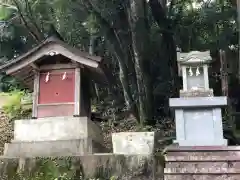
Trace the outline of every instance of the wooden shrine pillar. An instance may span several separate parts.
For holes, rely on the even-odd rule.
[[[40,75],[39,71],[35,70],[34,71],[34,85],[32,99],[33,103],[32,101],[32,118],[37,118],[38,114],[37,113],[38,100],[39,94],[39,83]]]
[[[79,67],[75,69],[75,94],[74,98],[75,96],[74,101],[74,116],[80,116],[81,102],[81,71],[80,67]]]

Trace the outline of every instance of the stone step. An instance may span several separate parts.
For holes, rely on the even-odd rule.
[[[200,168],[192,166],[190,166],[186,168],[165,168],[164,171],[165,174],[197,174],[240,174],[240,169],[239,167],[234,168],[230,168],[214,167],[215,166],[207,168],[202,167]]]
[[[166,168],[171,169],[181,168],[184,169],[199,169],[212,170],[216,170],[222,168],[227,169],[229,168],[238,169],[240,174],[240,161],[235,161],[215,162],[212,161],[208,162],[167,162],[165,165]]]
[[[191,152],[190,155],[184,155],[170,156],[166,156],[165,159],[166,162],[178,162],[185,161],[183,162],[200,161],[198,162],[204,161],[208,161],[212,162],[219,161],[240,161],[240,153],[230,153],[225,155],[223,154],[205,155],[191,155]]]
[[[240,146],[181,146],[173,145],[169,147],[168,146],[167,152],[170,153],[180,153],[178,152],[185,153],[190,153],[188,152],[197,153],[206,152],[211,153],[220,152],[224,152],[228,151],[229,152],[236,151],[240,152]]]
[[[194,175],[194,176],[190,174],[179,174],[177,175],[166,175],[164,176],[164,180],[240,180],[240,174],[230,174],[232,175],[226,174],[210,174],[206,175],[200,174]]]
[[[211,155],[218,156],[224,156],[235,155],[240,154],[240,151],[219,151],[209,152],[205,151],[199,152],[195,151],[197,152],[167,152],[167,156],[213,156]]]
[[[96,152],[102,153],[106,152],[106,149],[101,145],[91,140],[92,139],[84,139],[62,140],[55,141],[27,142],[18,142],[14,141],[13,143],[5,144],[5,148],[4,153],[5,156],[14,157],[39,157],[60,156],[67,156],[82,155],[87,154],[98,153]]]
[[[240,160],[240,147],[238,146],[233,147],[229,146],[228,147],[222,146],[224,147],[220,147],[216,146],[218,147],[178,147],[172,148],[167,151],[166,157],[166,161],[216,161],[235,160]]]
[[[167,150],[165,157],[166,162],[164,172],[164,180],[224,180],[240,180],[240,147],[238,146],[233,147],[229,146],[201,147],[179,147],[175,146],[177,147],[172,147]]]

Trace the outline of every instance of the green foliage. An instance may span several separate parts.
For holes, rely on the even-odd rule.
[[[7,168],[11,168],[11,172],[9,171],[7,175],[9,180],[71,180],[75,179],[82,180],[117,180],[118,178],[114,176],[112,176],[109,178],[103,178],[95,177],[94,173],[91,178],[89,177],[84,178],[83,176],[84,172],[79,172],[81,173],[77,175],[77,171],[74,166],[73,164],[74,158],[70,157],[69,158],[65,157],[67,158],[37,158],[35,163],[30,165],[31,166],[25,166],[21,169],[15,172],[12,172],[12,166]]]
[[[228,1],[208,1],[184,0],[174,3],[163,8],[158,9],[160,21],[160,24],[153,16],[153,9],[149,7],[150,2],[144,4],[146,12],[138,17],[137,11],[133,19],[145,19],[150,30],[143,33],[133,42],[134,33],[132,29],[136,24],[131,24],[130,15],[131,7],[128,1],[107,0],[107,1],[94,0],[78,1],[54,0],[50,1],[44,0],[4,0],[3,2],[15,7],[18,5],[16,16],[22,15],[21,20],[13,21],[9,22],[13,14],[5,8],[0,9],[0,20],[3,19],[4,28],[0,28],[0,48],[1,56],[6,57],[8,60],[28,50],[38,42],[33,36],[37,36],[39,41],[50,35],[49,29],[52,24],[65,40],[70,44],[75,46],[84,51],[88,51],[89,35],[93,34],[99,37],[94,52],[102,57],[114,76],[115,84],[110,84],[111,88],[99,88],[93,97],[101,107],[103,114],[109,119],[120,121],[125,118],[119,116],[120,113],[135,116],[149,107],[152,106],[155,112],[151,119],[158,119],[159,117],[169,115],[168,102],[168,98],[174,95],[174,88],[179,88],[178,85],[172,84],[176,70],[172,70],[173,65],[170,61],[175,58],[169,56],[175,53],[174,47],[176,44],[184,51],[214,49],[227,49],[232,45],[236,45],[238,39],[237,34],[236,11],[236,7]],[[150,66],[150,70],[142,77],[147,77],[149,74],[152,89],[148,95],[153,95],[154,102],[146,104],[146,108],[139,108],[140,101],[138,100],[146,94],[139,91],[139,86],[134,81],[141,76],[136,76],[135,63],[139,58],[134,57],[139,54],[142,58],[146,56],[149,61],[144,62],[145,67]],[[149,37],[150,42],[144,50],[139,53],[134,52],[134,43],[139,44],[144,41],[145,35]],[[12,79],[4,78],[8,80],[1,82],[7,91],[13,87],[18,87]],[[170,39],[166,38],[166,34],[173,36],[174,41],[173,46],[169,46]],[[126,67],[125,75],[120,73],[123,69],[119,65],[121,61]],[[200,4],[198,8],[193,8],[196,1]],[[145,25],[137,29],[144,29]],[[137,107],[129,107],[136,104]],[[136,114],[133,109],[137,109]],[[122,104],[118,106],[115,104]]]
[[[98,25],[96,18],[96,17],[91,14],[87,17],[86,22],[82,23],[84,24],[84,26],[89,33],[90,34],[96,34],[98,31],[97,25]]]
[[[3,110],[6,115],[12,120],[24,117],[24,116],[28,116],[31,111],[31,105],[30,108],[24,108],[26,107],[26,103],[22,103],[22,100],[29,95],[28,93],[23,91],[16,90],[9,93],[1,93],[0,95],[7,96],[8,96],[8,102],[3,106]],[[31,102],[30,98],[28,101],[28,102],[30,101]]]
[[[6,20],[10,18],[13,12],[13,10],[4,6],[1,6],[0,4],[0,21]]]

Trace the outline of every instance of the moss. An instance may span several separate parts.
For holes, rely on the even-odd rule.
[[[22,179],[29,180],[54,180],[57,178],[62,177],[62,180],[79,179],[77,180],[85,179],[85,180],[94,178],[96,179],[98,178],[104,180],[125,179],[132,180],[139,179],[137,180],[146,179],[153,179],[153,175],[157,179],[162,178],[162,167],[155,158],[138,155],[133,155],[129,156],[108,154],[102,155],[90,155],[74,157],[43,158],[29,159],[21,159],[22,163],[24,161],[21,169],[19,169],[20,163],[20,159],[9,159],[3,158],[0,167],[0,176],[5,178],[9,180],[18,180]],[[154,163],[155,160],[158,163]]]

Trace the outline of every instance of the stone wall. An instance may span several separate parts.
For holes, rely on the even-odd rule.
[[[176,147],[174,148],[169,148],[165,158],[166,162],[165,166],[164,173],[165,180],[240,180],[240,147]]]
[[[104,154],[94,154],[96,155],[77,156],[71,157],[51,158],[40,158],[32,159],[34,158],[26,159],[8,158],[0,157],[0,174],[1,180],[11,180],[22,179],[35,180],[38,175],[38,180],[49,179],[54,179],[64,174],[68,177],[73,179],[82,180],[79,176],[83,176],[85,179],[90,178],[100,178],[100,180],[107,180],[113,177],[119,180],[143,180],[147,179],[152,180],[163,180],[163,168],[161,158],[150,156],[134,155],[126,156],[122,155]]]

